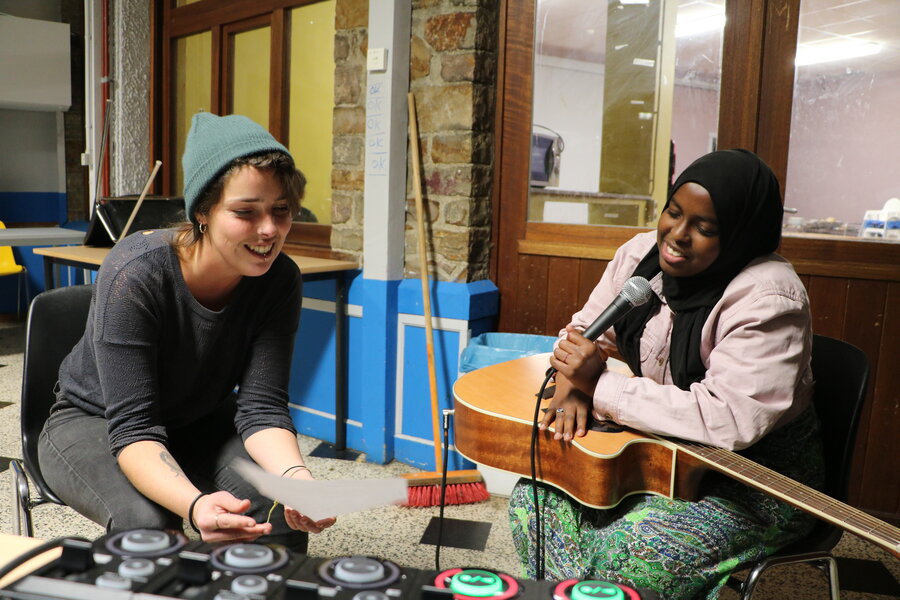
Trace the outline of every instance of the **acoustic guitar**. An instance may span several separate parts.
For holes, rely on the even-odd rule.
[[[552,426],[539,434],[536,464],[537,480],[558,488],[585,505],[597,508],[611,508],[631,494],[647,493],[694,500],[703,475],[710,470],[722,473],[881,546],[900,559],[900,529],[749,460],[737,453],[697,443],[671,439],[616,426],[609,431],[592,430],[568,443],[552,440]],[[478,369],[461,376],[454,385],[455,407],[455,448],[472,462],[531,477],[530,446],[536,396],[548,366],[548,354],[539,354]]]

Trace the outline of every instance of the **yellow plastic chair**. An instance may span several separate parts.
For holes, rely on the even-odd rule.
[[[28,283],[27,270],[24,266],[18,264],[15,259],[11,246],[0,246],[0,277],[19,274],[17,289],[17,314],[21,318],[21,291],[23,278],[25,282],[26,298],[30,296]],[[0,229],[6,229],[5,224],[0,220]]]

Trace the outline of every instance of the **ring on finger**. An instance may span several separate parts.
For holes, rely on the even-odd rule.
[[[217,529],[221,529],[221,527],[219,524],[219,516],[221,516],[217,513],[215,516],[215,528]]]
[[[560,407],[556,409],[556,412],[559,414],[565,413],[565,409],[566,408]]]

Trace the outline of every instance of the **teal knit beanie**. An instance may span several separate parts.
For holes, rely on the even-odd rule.
[[[281,144],[264,128],[245,116],[237,115],[219,116],[206,112],[199,112],[193,116],[182,161],[184,177],[184,191],[185,213],[191,222],[197,223],[194,213],[195,205],[207,186],[236,159],[269,151],[280,151],[290,156],[288,150]]]

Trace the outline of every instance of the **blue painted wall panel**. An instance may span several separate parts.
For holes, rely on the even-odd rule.
[[[52,223],[61,224],[67,222],[67,194],[60,192],[22,192],[0,191],[0,220],[8,225],[12,223]]]
[[[394,459],[426,469],[435,469],[425,328],[420,325],[405,325],[398,331],[401,314],[422,316],[421,285],[417,279],[389,282],[365,279],[355,273],[349,288],[349,303],[362,309],[363,317],[348,317],[348,419],[354,423],[346,426],[347,446],[365,453],[368,461],[383,463]],[[300,432],[330,442],[335,441],[334,404],[334,314],[306,308],[302,312],[301,327],[296,340],[290,392],[291,402],[317,412],[293,410],[292,415]],[[435,329],[435,352],[440,408],[452,408],[452,386],[457,378],[461,336],[479,334],[492,328],[497,307],[498,291],[490,281],[471,284],[439,283],[434,285],[433,316],[456,320],[449,325],[462,331]],[[305,281],[304,297],[334,302],[334,281],[324,277],[320,280]],[[448,461],[450,469],[472,468],[473,464],[452,452]],[[399,418],[400,431],[395,431],[398,420],[395,415],[398,408],[403,411]],[[397,368],[404,370],[397,390]],[[402,345],[403,356],[397,356]]]

